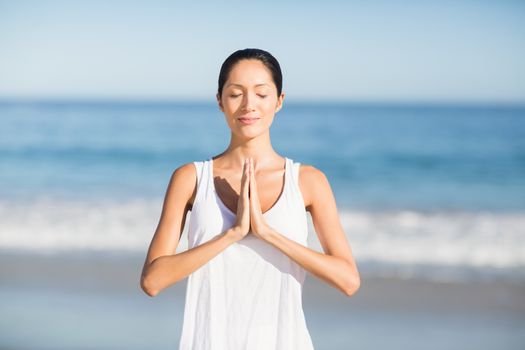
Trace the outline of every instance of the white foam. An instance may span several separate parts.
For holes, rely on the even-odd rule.
[[[81,249],[143,251],[148,246],[156,227],[162,207],[162,199],[156,200],[137,199],[120,202],[101,201],[97,202],[75,201],[67,201],[45,198],[41,198],[29,203],[14,203],[0,202],[0,247],[44,251],[55,251]]]
[[[525,266],[525,213],[456,212],[428,213],[409,211],[384,212],[343,211],[340,216],[342,223],[356,258],[396,263],[477,266],[489,266],[499,268],[511,268]]]
[[[367,264],[386,268],[393,266],[403,266],[413,269],[418,266],[478,268],[487,268],[513,271],[520,270],[525,271],[525,212],[509,213],[481,212],[445,212],[385,211],[381,212],[342,210],[339,215],[357,264]],[[103,250],[121,250],[146,253],[156,228],[162,208],[162,198],[152,199],[134,199],[121,202],[113,201],[78,201],[42,198],[29,202],[15,202],[0,201],[0,248],[32,250],[43,252],[84,249]],[[322,251],[309,215],[309,245],[318,251]],[[187,224],[177,251],[187,250]],[[190,212],[185,222],[189,222]]]

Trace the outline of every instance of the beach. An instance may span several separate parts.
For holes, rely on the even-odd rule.
[[[339,217],[361,275],[361,288],[351,298],[308,273],[304,286],[303,310],[316,350],[375,349],[523,349],[525,317],[525,166],[523,155],[525,147],[525,107],[344,104],[288,104],[272,127],[275,150],[294,161],[315,166],[326,174],[336,200]],[[0,130],[0,334],[0,349],[176,349],[181,335],[186,279],[151,298],[140,289],[139,282],[143,263],[162,210],[164,194],[173,170],[185,163],[205,160],[223,150],[230,135],[221,113],[212,103],[68,102],[41,103],[3,102],[0,106],[3,124]],[[311,218],[308,214],[308,247],[323,252]],[[176,252],[187,250],[188,239],[186,223]]]
[[[347,1],[289,2],[174,2],[124,2],[110,1],[0,1],[0,350],[147,350],[178,349],[183,327],[205,347],[227,336],[229,350],[266,350],[267,344],[292,349],[293,336],[305,334],[302,319],[296,325],[300,281],[305,322],[316,350],[525,350],[525,52],[523,44],[525,9],[524,1],[374,2]],[[250,234],[265,226],[307,247],[284,243],[277,248],[257,239],[233,243],[188,276],[151,298],[140,287],[142,268],[151,247],[150,262],[167,253],[178,254],[232,228],[235,205],[245,157],[254,157],[253,175],[262,215],[251,212]],[[360,276],[360,288],[351,297],[327,282],[346,287],[355,272],[354,261]],[[184,316],[188,281],[198,281],[202,288],[190,288],[192,309]],[[196,165],[193,200],[188,200],[191,163]],[[277,159],[288,161],[280,180]],[[322,271],[323,280],[308,271]],[[212,167],[199,171],[206,160]]]
[[[2,250],[0,257],[0,307],[2,311],[0,343],[2,349],[176,349],[181,330],[186,279],[164,290],[155,297],[149,297],[139,287],[140,274],[145,255],[117,252],[86,252],[51,254],[40,254]],[[357,293],[349,297],[311,275],[307,276],[303,292],[303,307],[308,326],[316,349],[521,349],[525,343],[525,336],[522,331],[525,320],[525,285],[521,282],[444,282],[363,275],[361,287]]]

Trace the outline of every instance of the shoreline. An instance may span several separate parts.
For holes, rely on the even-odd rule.
[[[0,253],[0,308],[2,312],[0,319],[0,348],[19,349],[38,349],[42,348],[67,349],[82,347],[97,349],[121,348],[132,349],[157,348],[177,348],[181,330],[187,278],[165,289],[154,298],[149,297],[140,289],[139,282],[145,255],[126,252],[96,252],[45,254],[12,251]],[[525,341],[521,325],[525,323],[525,284],[508,282],[445,282],[373,276],[361,273],[361,288],[351,298],[308,273],[303,290],[303,310],[310,333],[316,349],[324,350],[357,349],[456,349],[475,348],[481,350],[498,348],[522,349]],[[26,337],[29,330],[32,337]]]
[[[349,298],[340,291],[308,273],[303,288],[304,302],[328,307],[345,305],[350,308],[365,308],[403,310],[426,310],[430,312],[447,312],[454,311],[471,312],[475,311],[494,312],[507,312],[525,315],[525,283],[519,280],[473,281],[438,281],[427,279],[372,275],[361,271],[361,288]],[[20,287],[35,287],[76,291],[83,290],[87,291],[139,293],[149,298],[140,288],[139,282],[145,255],[129,252],[105,252],[95,251],[43,254],[28,252],[5,250],[0,255],[0,277],[3,286]],[[185,294],[186,279],[163,290],[160,294],[174,293],[180,296]],[[312,302],[323,299],[323,303]]]

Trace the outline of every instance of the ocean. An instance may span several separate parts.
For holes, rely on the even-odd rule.
[[[351,298],[308,273],[304,289],[304,313],[316,350],[377,349],[524,349],[525,288],[525,107],[437,105],[286,103],[271,125],[271,141],[276,152],[297,162],[315,166],[326,174],[337,202],[339,216],[361,275],[361,288]],[[215,104],[198,102],[0,101],[0,349],[177,349],[182,326],[186,278],[150,299],[139,287],[140,273],[161,212],[166,187],[173,171],[183,164],[216,156],[227,147],[230,135],[223,115]],[[309,247],[322,251],[309,214]],[[177,251],[187,249],[187,226]]]
[[[337,202],[342,223],[358,265],[370,273],[443,279],[496,278],[525,279],[525,107],[428,105],[334,104],[290,103],[277,114],[271,127],[272,145],[278,153],[299,162],[315,166],[327,175]],[[2,101],[0,107],[0,249],[28,250],[43,253],[75,250],[146,251],[159,219],[166,187],[173,170],[185,163],[209,158],[223,151],[228,145],[230,133],[223,115],[215,104],[200,102],[146,102]],[[310,216],[310,246],[321,250]],[[178,251],[188,247],[184,235]]]

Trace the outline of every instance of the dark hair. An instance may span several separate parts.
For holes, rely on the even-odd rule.
[[[232,69],[240,60],[247,59],[255,59],[260,61],[268,68],[271,73],[273,81],[277,88],[277,96],[281,96],[282,86],[282,74],[280,66],[275,57],[268,52],[261,49],[253,48],[245,48],[247,49],[238,50],[231,54],[224,62],[221,67],[218,82],[218,92],[219,98],[221,98],[224,85]]]

